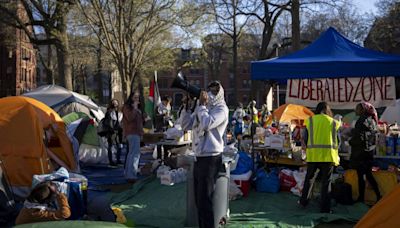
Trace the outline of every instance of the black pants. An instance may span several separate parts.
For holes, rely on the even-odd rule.
[[[113,162],[112,153],[112,146],[115,144],[117,147],[117,152],[116,156],[117,158],[117,163],[121,163],[120,157],[121,155],[121,149],[119,145],[120,144],[122,144],[122,129],[114,133],[107,135],[108,150],[108,154],[109,164],[111,165],[116,163]]]
[[[365,197],[365,184],[364,175],[366,175],[366,178],[371,185],[376,195],[378,201],[381,197],[380,192],[378,186],[378,185],[372,174],[372,162],[368,161],[362,161],[364,162],[359,161],[361,162],[353,162],[352,167],[352,168],[356,169],[358,177],[359,195],[358,201],[363,202],[364,202]]]
[[[222,156],[218,154],[218,156],[198,157],[196,162],[195,162],[193,174],[194,176],[194,181],[195,199],[198,212],[198,220],[200,228],[211,228],[215,227],[214,221],[213,200],[213,196],[215,185],[218,175],[219,170],[222,164]]]
[[[330,213],[330,200],[331,202],[329,191],[329,187],[331,183],[331,179],[330,179],[333,169],[333,164],[329,162],[308,162],[307,165],[307,171],[301,198],[300,199],[300,203],[305,206],[308,204],[309,199],[308,199],[313,185],[316,178],[315,175],[317,169],[320,169],[319,173],[321,180],[322,184],[321,189],[321,200],[320,211],[323,213]]]

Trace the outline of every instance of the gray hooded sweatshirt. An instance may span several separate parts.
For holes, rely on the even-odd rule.
[[[208,92],[209,100],[207,107],[203,105],[198,105],[193,113],[189,111],[183,110],[181,114],[182,116],[182,128],[185,130],[193,130],[193,138],[192,147],[195,155],[199,157],[208,156],[215,156],[222,153],[224,148],[224,142],[223,138],[228,122],[229,111],[224,99],[224,91],[221,85],[218,94],[215,96]]]

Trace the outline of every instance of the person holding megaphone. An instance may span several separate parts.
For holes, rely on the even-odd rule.
[[[200,91],[197,103],[193,110],[185,108],[181,111],[182,128],[185,130],[193,130],[193,150],[196,156],[196,160],[193,173],[194,178],[195,198],[198,214],[199,227],[215,227],[214,221],[213,198],[212,198],[215,187],[217,176],[222,163],[222,154],[224,147],[224,142],[223,137],[228,124],[228,115],[229,111],[224,98],[224,91],[221,83],[217,81],[213,81],[208,86],[206,91]]]

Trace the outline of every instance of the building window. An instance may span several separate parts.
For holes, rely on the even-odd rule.
[[[230,73],[229,75],[229,79],[230,79],[229,81],[229,85],[232,89],[235,85],[235,82],[233,73]]]
[[[200,81],[198,80],[195,81],[196,86],[200,87]]]
[[[168,79],[166,78],[160,78],[158,83],[160,88],[168,88]]]
[[[234,94],[233,93],[229,93],[228,96],[228,102],[227,103],[229,104],[227,105],[231,107],[235,105],[234,102],[235,104],[234,98]]]
[[[243,95],[242,99],[242,103],[245,105],[247,105],[248,101],[249,103],[248,96],[249,95]]]
[[[243,80],[242,83],[243,83],[242,86],[244,88],[248,88],[247,80]]]

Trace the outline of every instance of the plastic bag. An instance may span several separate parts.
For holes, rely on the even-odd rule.
[[[231,171],[231,174],[237,175],[246,173],[251,170],[253,169],[253,162],[251,157],[245,152],[241,152],[243,151],[239,152],[239,159],[237,164],[235,170]]]
[[[290,191],[294,194],[298,196],[301,196],[304,184],[306,173],[306,172],[293,171],[292,173],[293,177],[294,178],[296,182],[296,186],[292,187]]]
[[[262,168],[257,171],[256,178],[256,190],[259,192],[264,192],[275,193],[279,192],[280,184],[278,174],[278,170],[276,169],[271,169],[271,172],[267,172]]]
[[[280,190],[283,191],[290,191],[292,187],[295,187],[297,183],[294,177],[293,176],[293,171],[292,171],[288,169],[284,169],[279,172],[280,186]]]

